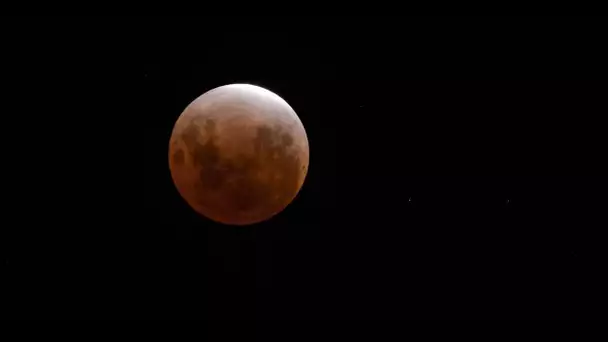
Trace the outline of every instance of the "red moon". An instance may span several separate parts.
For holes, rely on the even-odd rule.
[[[289,104],[273,92],[257,86],[245,84],[232,84],[213,89],[200,96],[187,106],[176,122],[170,139],[169,154],[169,165],[173,181],[179,193],[196,212],[216,222],[231,225],[246,225],[265,221],[282,211],[292,202],[302,186],[306,176],[309,162],[309,149],[307,136],[302,123]]]

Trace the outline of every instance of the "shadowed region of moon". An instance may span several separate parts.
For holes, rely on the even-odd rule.
[[[201,214],[215,221],[227,224],[244,225],[266,220],[284,209],[294,198],[303,184],[308,164],[308,142],[303,126],[292,108],[278,96],[264,89],[249,85],[230,85],[214,89],[204,94],[188,106],[175,124],[170,145],[170,166],[173,179],[179,192],[189,205]]]
[[[184,157],[185,159],[184,152],[184,151],[180,149],[179,149],[173,153],[173,163],[176,165],[180,165],[184,163]]]

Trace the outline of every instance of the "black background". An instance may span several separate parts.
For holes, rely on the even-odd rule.
[[[4,224],[8,288],[6,318],[135,319],[176,319],[511,318],[605,318],[606,218],[605,122],[607,85],[601,35],[607,27],[602,17],[279,17],[7,18],[3,21],[5,118],[3,125],[6,211]],[[168,142],[174,121],[191,101],[209,89],[229,83],[253,83],[281,95],[299,114],[310,141],[310,166],[306,182],[292,205],[269,221],[243,229],[219,225],[197,215],[183,202],[172,183],[168,168]]]

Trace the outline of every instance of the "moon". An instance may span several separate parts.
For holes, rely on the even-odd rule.
[[[308,139],[303,124],[291,106],[277,94],[258,86],[246,84],[231,84],[212,89],[191,102],[181,114],[174,125],[169,144],[169,166],[173,182],[182,198],[198,213],[216,222],[231,225],[247,225],[266,221],[285,209],[294,199],[304,183],[309,163],[309,150]]]

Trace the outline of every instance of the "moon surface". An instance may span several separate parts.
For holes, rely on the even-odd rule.
[[[172,131],[169,149],[169,165],[173,181],[179,193],[196,212],[216,222],[232,225],[247,225],[267,220],[280,212],[290,204],[301,188],[306,176],[309,160],[309,149],[307,136],[301,121],[287,102],[273,92],[257,86],[245,84],[230,84],[213,89],[205,93],[189,104],[179,117]]]

